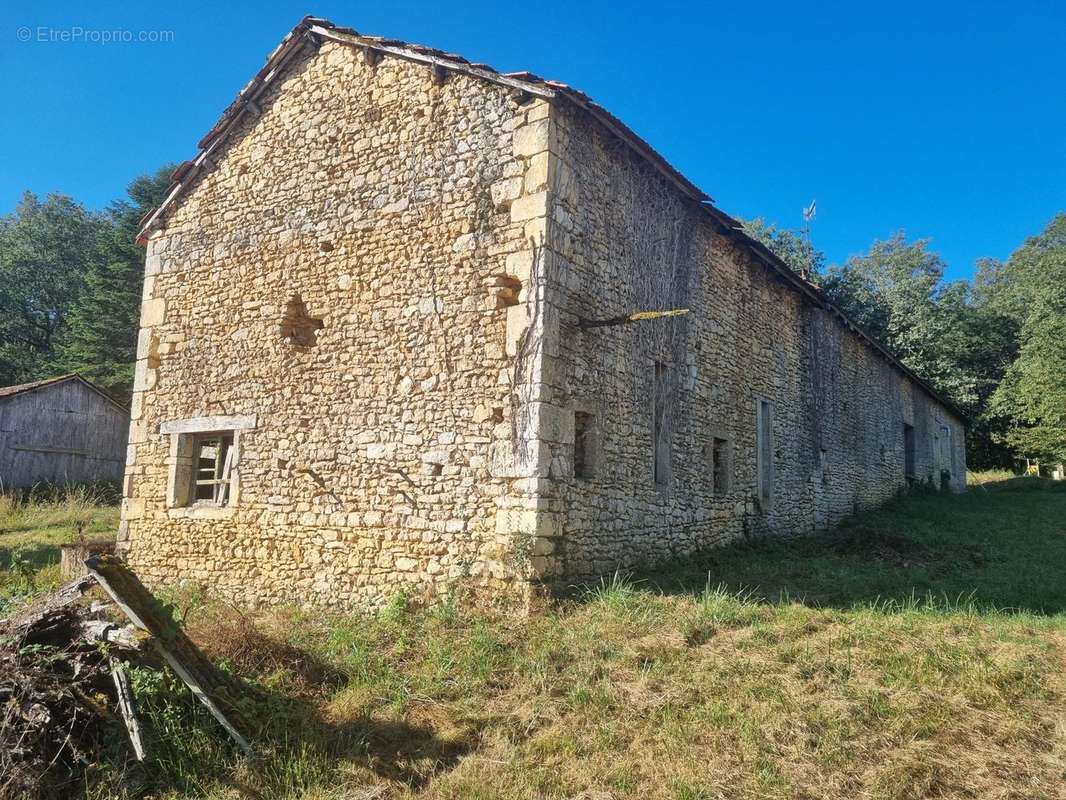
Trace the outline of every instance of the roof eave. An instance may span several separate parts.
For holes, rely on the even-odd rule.
[[[68,381],[75,381],[79,382],[124,413],[129,413],[130,408],[120,403],[106,391],[78,373],[71,373],[12,387],[0,387],[0,389],[16,389],[6,394],[0,393],[0,402],[19,396],[55,386]]]
[[[591,115],[646,160],[686,196],[695,201],[712,217],[719,230],[745,247],[811,303],[837,316],[846,327],[866,342],[881,356],[968,425],[968,419],[957,405],[943,397],[879,342],[850,320],[819,288],[801,277],[764,245],[748,235],[738,221],[714,206],[711,198],[670,164],[649,144],[619,119],[578,90],[559,82],[542,79],[529,73],[501,73],[485,65],[471,63],[461,57],[431,48],[360,34],[353,29],[338,26],[323,18],[306,16],[290,31],[268,57],[263,67],[246,85],[212,128],[198,143],[199,151],[194,159],[181,165],[175,172],[175,181],[162,204],[146,217],[135,240],[143,245],[176,200],[199,175],[205,164],[211,164],[210,156],[224,141],[245,113],[259,111],[255,102],[289,61],[309,41],[317,44],[323,39],[372,50],[406,60],[462,73],[549,100],[562,98]]]

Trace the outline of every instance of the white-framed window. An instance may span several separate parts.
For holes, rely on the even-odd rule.
[[[256,427],[256,417],[252,416],[208,416],[169,421],[160,425],[160,434],[170,436],[169,476],[166,506],[171,509],[231,509],[237,506],[240,494],[240,442],[242,432]]]

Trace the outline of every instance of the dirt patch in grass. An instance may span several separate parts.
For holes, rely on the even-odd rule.
[[[937,560],[937,555],[927,546],[903,534],[887,532],[863,526],[845,528],[832,541],[832,550],[841,555],[880,561],[887,564],[902,566],[927,566]]]

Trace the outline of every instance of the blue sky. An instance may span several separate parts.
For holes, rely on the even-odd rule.
[[[165,162],[183,160],[288,29],[308,12],[360,30],[433,45],[506,70],[527,69],[580,87],[628,123],[730,213],[799,227],[801,209],[813,198],[819,203],[812,239],[835,262],[902,228],[913,238],[930,238],[956,278],[970,275],[979,256],[1004,257],[1066,206],[1066,4],[1059,0],[893,3],[752,2],[748,3],[514,2],[349,3],[325,0],[212,3],[51,3],[47,6],[9,1],[0,10],[0,90],[6,113],[0,132],[0,213],[11,211],[23,190],[65,192],[95,208],[121,195],[130,179]],[[89,41],[111,31],[166,31],[170,41],[135,43]]]

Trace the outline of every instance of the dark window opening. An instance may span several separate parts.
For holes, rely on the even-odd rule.
[[[772,429],[772,407],[770,402],[766,400],[758,400],[757,427],[757,459],[758,491],[757,496],[763,509],[769,508],[773,497],[773,485],[774,475]]]
[[[663,363],[655,363],[652,410],[653,422],[653,479],[657,487],[667,486],[670,481],[671,430],[669,414],[669,368]]]
[[[729,491],[729,474],[728,470],[729,456],[727,439],[714,437],[711,444],[712,480],[714,495],[723,495]]]
[[[233,432],[200,434],[194,439],[193,468],[193,485],[192,498],[193,502],[209,502],[222,507],[228,503],[234,455],[233,444]]]
[[[909,478],[915,476],[915,434],[914,427],[908,424],[904,424],[903,428],[904,448],[904,456],[905,476]]]
[[[575,415],[574,428],[574,457],[573,462],[575,479],[588,480],[595,477],[595,446],[594,419],[591,413],[576,411]]]

